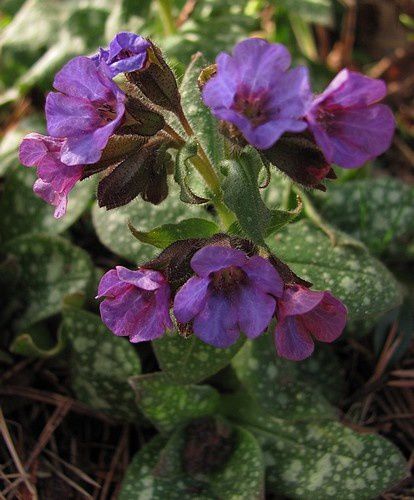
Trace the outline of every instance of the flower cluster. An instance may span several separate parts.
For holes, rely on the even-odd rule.
[[[267,330],[274,318],[277,322],[273,332],[278,355],[293,360],[301,360],[311,355],[314,348],[313,338],[323,342],[332,342],[340,336],[345,326],[347,313],[345,306],[336,298],[328,292],[313,291],[301,284],[295,283],[284,283],[278,271],[269,259],[256,255],[249,255],[241,249],[208,243],[195,252],[190,261],[192,276],[173,294],[166,278],[162,272],[143,267],[135,271],[119,267],[106,273],[100,283],[98,297],[105,297],[100,307],[103,321],[116,335],[129,336],[131,343],[156,339],[172,326],[169,310],[172,304],[176,321],[187,331],[191,332],[204,342],[218,348],[225,348],[237,342],[241,332],[252,340]]]
[[[220,53],[216,60],[216,72],[203,87],[203,100],[217,118],[231,124],[249,143],[260,150],[268,150],[287,132],[299,133],[308,129],[327,160],[345,168],[355,168],[383,153],[390,146],[395,126],[393,115],[389,107],[377,103],[387,95],[384,82],[345,69],[340,72],[321,95],[313,97],[306,67],[290,68],[290,55],[284,46],[253,38],[241,42],[234,47],[232,55]]]
[[[136,72],[151,73],[150,52],[154,49],[149,41],[136,34],[124,32],[117,34],[107,49],[101,49],[97,55],[90,57],[79,56],[71,60],[56,74],[53,85],[56,91],[48,94],[45,108],[48,136],[33,133],[26,136],[21,143],[19,155],[21,163],[26,166],[36,166],[38,178],[34,185],[34,192],[50,204],[55,206],[55,217],[60,219],[66,212],[69,192],[80,179],[118,164],[128,156],[136,152],[127,147],[107,159],[104,151],[112,137],[119,135],[129,136],[129,144],[136,145],[136,137],[147,137],[139,142],[140,148],[165,125],[163,117],[150,107],[122,90],[112,79],[122,72]],[[120,190],[120,195],[114,194],[111,198],[116,200],[114,206],[122,205],[122,194],[128,201],[148,188],[137,190],[125,185],[125,181],[120,185],[114,186],[113,191]],[[140,178],[151,177],[147,166],[143,166],[139,172],[133,173]],[[145,151],[141,156],[143,162],[147,161],[148,155]],[[167,78],[174,78],[167,69]],[[163,197],[156,194],[153,198],[157,200]],[[149,150],[154,152],[153,141]],[[157,172],[164,170],[157,165]],[[134,197],[129,191],[125,197],[126,190],[134,192]],[[144,115],[146,123],[141,123]],[[158,148],[153,154],[158,155]],[[104,156],[104,162],[99,163]]]
[[[35,133],[26,136],[19,147],[22,165],[37,167],[36,194],[55,207],[55,218],[65,215],[69,193],[78,181],[96,173],[102,174],[97,191],[98,205],[111,209],[128,203],[138,196],[153,204],[162,203],[169,193],[168,175],[172,175],[181,188],[181,200],[188,203],[212,203],[226,228],[238,215],[236,208],[234,215],[226,205],[224,173],[212,163],[199,135],[204,132],[193,129],[181,106],[181,95],[173,72],[165,61],[161,52],[151,41],[132,33],[123,32],[116,35],[107,47],[91,57],[78,56],[68,62],[55,76],[53,91],[46,98],[47,136]],[[297,361],[308,357],[314,349],[314,341],[332,342],[340,336],[345,326],[347,312],[345,306],[328,291],[315,291],[264,248],[256,248],[251,241],[219,233],[211,238],[194,238],[173,243],[156,259],[133,271],[119,266],[103,275],[98,292],[103,321],[116,335],[129,337],[131,343],[156,339],[172,328],[171,308],[180,331],[193,334],[206,343],[222,349],[234,344],[242,333],[252,340],[272,327],[278,355]],[[225,149],[233,161],[240,160],[239,149],[249,144],[257,149],[266,167],[272,164],[284,172],[295,182],[307,187],[326,190],[322,180],[335,178],[332,163],[348,169],[358,167],[385,151],[391,143],[395,125],[390,108],[378,102],[386,95],[385,83],[345,69],[340,72],[321,95],[313,95],[306,67],[291,68],[291,57],[285,46],[254,38],[237,43],[231,54],[219,53],[216,64],[205,69],[198,79],[202,98],[219,122],[219,129],[234,146]],[[205,181],[209,199],[195,195],[189,184],[191,163]],[[177,131],[170,117],[174,113],[181,125]],[[180,151],[190,144],[190,137],[192,155]]]

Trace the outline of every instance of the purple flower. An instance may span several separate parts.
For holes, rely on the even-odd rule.
[[[97,298],[105,297],[100,306],[101,318],[106,325],[116,336],[129,336],[129,340],[134,343],[151,340],[162,336],[166,330],[173,327],[169,312],[170,288],[163,274],[157,271],[143,268],[133,271],[121,266],[115,268],[109,271],[102,277],[99,285]]]
[[[253,38],[242,41],[234,47],[232,55],[220,53],[217,58],[217,74],[208,81],[203,89],[203,100],[217,118],[234,124],[240,131],[248,142],[259,149],[268,149],[277,141],[284,132],[302,132],[306,127],[303,117],[309,104],[310,92],[307,69],[302,66],[288,71],[291,61],[289,51],[281,44],[272,44],[261,39]]]
[[[62,151],[61,161],[67,165],[88,164],[97,162],[110,137],[122,120],[125,109],[124,102],[126,97],[111,79],[108,67],[103,63],[96,66],[95,62],[86,57],[76,57],[67,63],[57,74],[54,81],[54,87],[60,92],[52,92],[48,94],[46,102],[46,114],[49,135],[66,138]]]
[[[126,72],[130,72],[142,69],[147,61],[147,50],[151,45],[145,38],[130,32],[119,32],[113,39],[107,49],[100,49],[100,53],[91,58],[98,63],[102,61],[107,64],[113,77],[120,73]]]
[[[26,136],[20,145],[19,152],[19,158],[21,163],[26,166],[33,166],[37,167],[37,174],[39,178],[35,181],[33,188],[34,192],[45,201],[55,207],[54,217],[59,218],[65,215],[66,211],[69,193],[76,183],[82,178],[83,168],[81,165],[65,165],[61,160],[61,152],[64,145],[64,140],[35,133],[31,133]]]
[[[361,74],[343,69],[334,79],[323,93],[315,98],[306,117],[310,128],[314,135],[315,139],[329,162],[333,162],[345,168],[355,168],[376,157],[388,149],[391,143],[395,127],[395,122],[390,107],[376,103],[386,96],[386,87],[383,81],[367,77]]]
[[[176,295],[174,302],[174,313],[178,321],[182,323],[193,321],[193,333],[203,341],[216,347],[223,348],[230,346],[238,339],[241,330],[250,338],[255,338],[266,329],[275,311],[276,298],[282,295],[283,283],[275,268],[265,259],[259,256],[248,257],[244,252],[232,248],[216,246],[206,246],[195,253],[191,261],[191,266],[197,275],[188,280]]]
[[[301,360],[310,356],[314,349],[314,339],[323,342],[332,342],[340,336],[346,324],[347,311],[345,306],[328,291],[313,291],[299,285],[287,285],[282,298],[278,300],[277,311],[278,322],[275,331],[275,341],[278,354],[282,357],[293,360]]]

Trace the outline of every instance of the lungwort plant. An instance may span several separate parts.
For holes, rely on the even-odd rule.
[[[92,57],[77,56],[59,70],[46,101],[47,136],[33,131],[20,144],[20,162],[36,169],[35,194],[54,207],[54,217],[64,218],[74,187],[88,177],[98,177],[97,204],[113,212],[94,209],[94,222],[102,241],[138,267],[115,266],[101,277],[97,291],[103,325],[96,317],[76,309],[66,308],[62,332],[72,345],[74,360],[74,387],[80,399],[133,422],[144,415],[161,433],[136,455],[127,473],[120,498],[190,498],[251,499],[263,496],[265,480],[269,491],[295,498],[371,499],[406,475],[404,460],[393,445],[377,435],[359,434],[340,423],[335,408],[342,384],[333,351],[319,343],[332,343],[342,336],[348,319],[365,321],[394,307],[400,300],[399,284],[359,241],[331,226],[314,208],[310,191],[326,191],[337,179],[332,164],[345,169],[357,168],[388,149],[394,132],[394,118],[389,108],[380,102],[387,92],[383,82],[343,69],[320,95],[313,94],[307,67],[291,67],[291,54],[284,46],[253,37],[236,44],[231,54],[222,52],[210,66],[199,52],[193,57],[180,86],[159,48],[149,39],[124,31]],[[126,341],[112,337],[106,327],[116,336],[127,337],[132,344],[151,340],[161,371],[143,375],[134,350]],[[227,366],[227,387],[201,383]],[[278,208],[267,202],[267,193],[276,186],[283,196]],[[112,378],[119,377],[123,391],[111,392]],[[137,411],[127,379],[139,398]],[[112,212],[124,222],[116,231]],[[159,210],[140,210],[145,204],[159,205]],[[128,239],[129,230],[138,242]]]

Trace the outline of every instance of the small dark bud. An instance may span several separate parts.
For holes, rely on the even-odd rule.
[[[180,113],[181,109],[180,94],[175,76],[171,69],[165,61],[159,48],[151,42],[151,46],[148,50],[148,59],[143,69],[125,74],[130,82],[136,85],[143,94],[153,103],[176,114]]]
[[[298,276],[292,271],[288,265],[273,255],[270,255],[268,258],[270,262],[275,268],[278,272],[280,276],[285,284],[299,284],[304,286],[308,288],[312,286],[312,283],[304,280]]]
[[[186,438],[182,457],[183,469],[190,475],[194,477],[207,475],[221,469],[228,461],[234,450],[236,439],[235,431],[228,424],[221,420],[212,418],[204,418],[193,422],[186,427],[185,432]]]
[[[163,116],[137,98],[136,97],[128,96],[125,105],[127,112],[134,118],[134,123],[131,124],[127,123],[117,130],[117,134],[136,134],[140,136],[153,136],[165,126],[165,121]]]
[[[204,86],[212,77],[216,75],[217,71],[217,66],[216,64],[212,64],[203,69],[200,74],[197,82],[200,90],[201,92]]]
[[[140,194],[145,201],[155,204],[161,203],[168,196],[167,171],[171,158],[167,151],[168,145],[163,139],[157,138],[149,141],[139,149],[130,154],[127,158],[109,172],[100,182],[98,186],[98,201],[100,206],[110,209],[122,206],[128,203]]]
[[[132,153],[136,151],[148,141],[148,138],[134,135],[127,135],[121,136],[117,135],[113,135],[109,140],[107,145],[103,151],[102,155],[99,161],[93,164],[85,165],[83,171],[83,179],[84,179],[92,175],[103,171],[110,167],[119,163]]]
[[[306,134],[284,134],[270,149],[260,151],[262,157],[287,175],[294,181],[304,186],[324,190],[327,188],[320,182],[331,174],[331,167],[325,158],[322,152],[313,141],[312,137]]]

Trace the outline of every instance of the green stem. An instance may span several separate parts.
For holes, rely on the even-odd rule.
[[[213,202],[219,216],[223,229],[227,229],[235,220],[234,214],[226,206],[223,201],[219,177],[216,172],[204,150],[198,142],[198,155],[192,159],[192,162],[211,190],[213,194]],[[196,136],[182,109],[177,115],[186,133],[189,137]]]
[[[219,216],[223,229],[227,229],[235,220],[235,215],[227,207],[222,200],[222,196],[219,179],[210,162],[206,161],[199,156],[194,156],[191,160],[193,164],[213,193],[213,202]]]
[[[172,13],[171,2],[170,0],[157,0],[159,12],[163,26],[165,35],[168,36],[176,33],[177,29]]]

